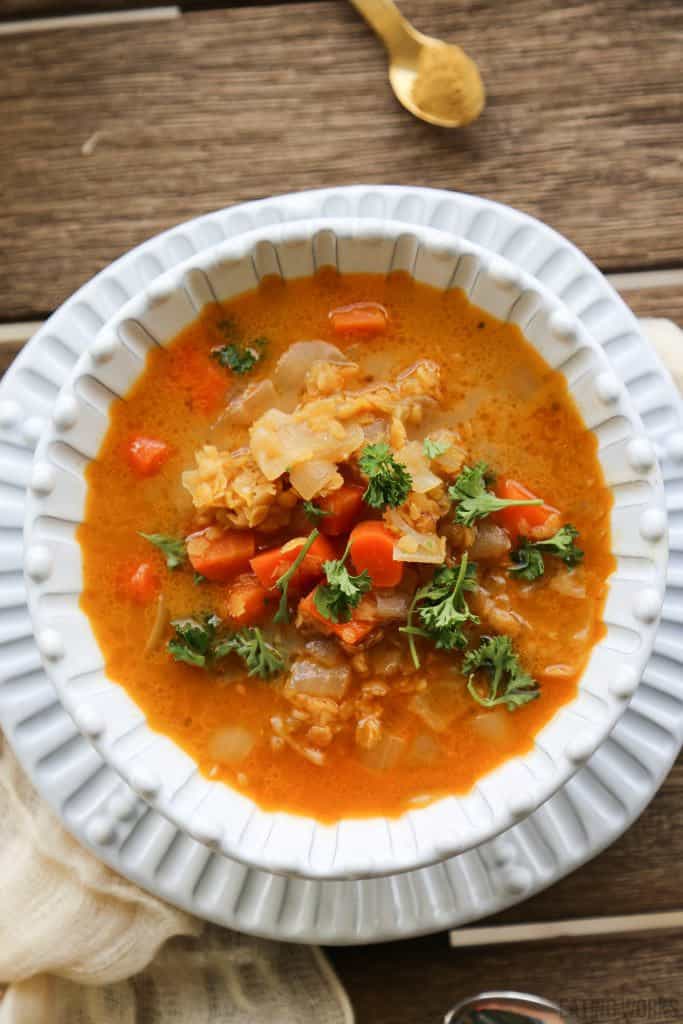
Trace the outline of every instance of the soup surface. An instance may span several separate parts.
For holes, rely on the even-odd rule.
[[[562,376],[550,369],[515,328],[471,305],[461,291],[438,292],[405,276],[349,275],[323,270],[311,279],[263,282],[257,290],[208,308],[166,348],[149,352],[146,368],[126,398],[112,405],[108,432],[97,459],[89,467],[86,519],[78,531],[85,565],[82,604],[104,653],[109,676],[124,687],[154,727],[186,749],[207,776],[225,781],[263,806],[332,822],[344,817],[395,815],[445,795],[466,792],[485,772],[531,748],[536,733],[573,696],[594,643],[603,635],[602,613],[607,579],[614,568],[609,533],[610,498],[596,455],[596,439],[583,425]]]

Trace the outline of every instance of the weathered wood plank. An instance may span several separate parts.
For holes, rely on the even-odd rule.
[[[198,12],[161,24],[13,37],[0,42],[5,87],[0,98],[2,229],[6,252],[0,277],[0,316],[27,318],[54,307],[80,283],[134,243],[189,216],[244,199],[320,185],[359,181],[415,183],[463,189],[495,197],[533,212],[563,230],[605,268],[646,267],[683,263],[683,206],[680,202],[680,125],[683,114],[680,74],[681,26],[679,0],[576,0],[559,6],[531,0],[503,6],[494,0],[473,0],[457,5],[441,0],[404,3],[423,29],[459,40],[481,64],[491,97],[482,120],[465,131],[448,133],[416,122],[395,103],[386,83],[384,54],[365,26],[344,3],[322,2]],[[98,131],[97,144],[82,148]]]
[[[658,288],[621,289],[621,295],[638,317],[664,317],[669,318],[683,327],[683,285],[670,287]]]
[[[536,993],[559,1003],[585,1024],[678,1024],[683,1016],[683,975],[680,970],[683,954],[683,936],[573,943],[561,942],[546,944],[542,950],[535,946],[461,950],[449,950],[445,934],[424,939],[383,945],[369,949],[353,948],[331,950],[330,955],[355,1009],[357,1024],[437,1024],[452,1005],[467,997],[486,990],[514,990]]]

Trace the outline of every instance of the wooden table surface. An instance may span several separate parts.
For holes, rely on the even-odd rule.
[[[234,202],[308,187],[357,182],[411,183],[477,192],[536,214],[569,236],[615,279],[636,313],[683,320],[683,7],[680,0],[514,0],[404,0],[401,7],[425,32],[459,41],[478,61],[489,90],[489,104],[478,124],[451,134],[416,122],[395,103],[387,85],[383,50],[344,1],[192,3],[182,9],[139,10],[134,0],[0,0],[0,197],[0,325],[9,338],[27,332],[17,321],[40,321],[85,280],[134,244],[182,220]],[[363,1024],[410,1024],[438,1020],[452,1002],[484,987],[528,989],[573,1006],[582,1024],[633,1024],[683,1021],[683,934],[452,952],[443,934],[423,939],[330,953]],[[683,765],[680,761],[645,814],[612,848],[550,890],[500,916],[505,921],[535,921],[680,908],[683,877]]]

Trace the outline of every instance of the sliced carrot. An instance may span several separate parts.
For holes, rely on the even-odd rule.
[[[340,307],[331,311],[329,317],[334,332],[341,335],[362,335],[369,336],[376,335],[385,331],[388,320],[388,313],[384,307],[376,303],[357,303],[343,307]]]
[[[361,486],[350,484],[344,484],[341,488],[317,500],[316,504],[328,514],[320,518],[318,528],[324,533],[330,536],[336,536],[348,533],[357,517],[363,505],[362,497],[365,489]]]
[[[298,616],[312,623],[320,632],[338,637],[345,644],[354,645],[360,642],[372,632],[376,624],[369,621],[363,621],[353,618],[345,623],[333,623],[322,615],[315,605],[314,597],[317,587],[299,602],[298,609]]]
[[[150,477],[158,473],[170,456],[171,452],[170,446],[160,440],[143,436],[138,436],[131,440],[127,446],[126,455],[129,466],[138,477],[143,478]]]
[[[138,565],[133,572],[124,582],[124,591],[131,600],[138,604],[142,605],[151,603],[157,595],[159,588],[159,578],[151,563],[142,562]]]
[[[495,517],[500,525],[507,529],[513,539],[519,536],[526,536],[532,528],[543,525],[550,516],[557,514],[558,510],[551,506],[543,504],[535,506],[516,506],[503,509],[495,513]],[[522,484],[512,479],[500,479],[496,485],[495,491],[498,497],[515,501],[535,499],[539,497]]]
[[[186,543],[188,557],[195,571],[212,581],[225,582],[248,570],[250,561],[255,551],[255,539],[253,533],[246,531],[228,531],[216,534],[216,527],[210,527],[205,530],[190,536]]]
[[[290,567],[306,542],[306,538],[300,537],[292,540],[280,547],[269,549],[250,559],[250,566],[264,589],[272,589],[277,581]],[[323,562],[337,558],[336,550],[325,537],[318,536],[311,546],[290,582],[290,588],[302,590],[323,577]]]
[[[257,578],[252,573],[237,576],[229,587],[222,609],[224,616],[236,624],[242,626],[251,626],[262,622],[272,606],[273,598],[261,585]]]
[[[397,585],[403,577],[403,562],[394,560],[393,551],[397,536],[382,523],[375,520],[368,520],[358,524],[350,534],[350,556],[357,573],[367,570],[374,586],[389,587]]]

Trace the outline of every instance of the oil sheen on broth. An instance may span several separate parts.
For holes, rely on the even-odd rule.
[[[84,567],[83,605],[104,654],[108,676],[124,687],[154,729],[170,737],[196,761],[204,775],[227,782],[269,810],[284,810],[331,823],[345,817],[394,816],[444,795],[467,792],[476,780],[505,760],[529,750],[538,731],[572,698],[593,646],[603,634],[602,614],[607,580],[613,570],[609,526],[611,501],[596,454],[596,439],[583,425],[563,378],[546,365],[517,329],[472,306],[460,291],[439,292],[403,275],[339,275],[325,269],[312,278],[284,282],[268,279],[257,290],[208,308],[166,348],[151,351],[144,371],[126,398],[112,405],[109,429],[97,459],[89,467],[86,517],[79,531]],[[438,525],[448,536],[448,564],[457,564],[470,545],[479,590],[464,593],[473,616],[467,641],[475,650],[482,636],[509,636],[520,664],[537,685],[540,695],[511,711],[504,703],[490,708],[473,699],[462,671],[463,649],[439,650],[429,637],[414,637],[421,667],[415,668],[404,631],[407,597],[431,578],[436,566],[404,563],[401,621],[382,621],[359,642],[343,645],[313,620],[296,630],[296,601],[305,595],[293,589],[290,626],[270,626],[281,591],[275,591],[259,627],[289,662],[311,661],[345,683],[327,710],[287,697],[288,671],[263,679],[249,674],[234,654],[207,669],[171,658],[167,648],[174,620],[216,612],[233,635],[225,604],[231,583],[197,578],[189,562],[167,569],[164,554],[140,534],[181,538],[206,529],[212,518],[198,512],[181,480],[204,444],[229,453],[249,445],[249,426],[235,424],[224,409],[233,393],[270,377],[281,355],[302,338],[331,342],[360,368],[347,387],[354,392],[393,380],[424,359],[440,368],[442,398],[404,416],[408,440],[454,431],[469,467],[483,461],[499,475],[527,486],[577,531],[584,559],[572,567],[546,553],[544,575],[532,581],[510,573],[512,547],[521,540],[505,533],[504,513],[478,520],[473,531],[453,527],[450,509]],[[257,553],[307,535],[315,525],[294,496],[271,530],[267,519],[251,531]],[[384,328],[364,333],[336,329],[329,311],[361,303],[377,303],[389,314]],[[268,339],[251,371],[240,376],[211,355],[237,331],[242,340]],[[136,469],[129,457],[138,437],[161,439],[166,449],[157,466],[154,453]],[[345,483],[367,484],[355,456],[344,469]],[[382,520],[384,510],[364,507],[356,519]],[[491,557],[484,541],[502,537],[506,546]],[[346,535],[325,539],[339,559]],[[400,423],[385,440],[394,449],[401,446]],[[458,476],[446,472],[441,494]]]

